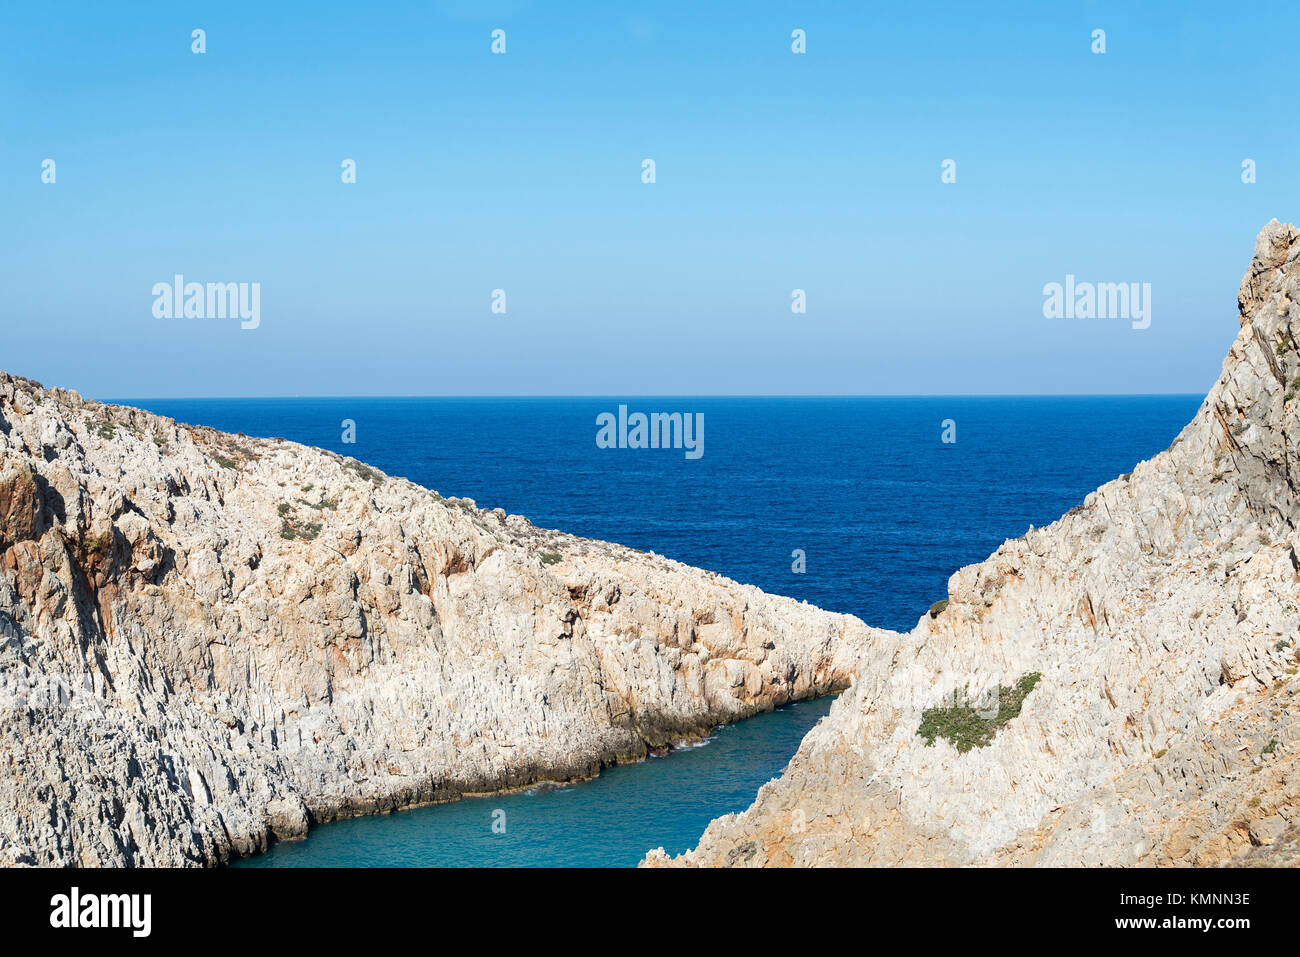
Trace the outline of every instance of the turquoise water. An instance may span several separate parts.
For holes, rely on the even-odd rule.
[[[594,780],[561,787],[542,786],[522,792],[413,809],[389,815],[328,823],[313,829],[305,841],[274,845],[267,854],[237,862],[239,867],[454,866],[564,866],[633,867],[649,849],[662,845],[674,855],[694,846],[712,818],[749,807],[759,787],[781,772],[805,735],[830,708],[831,698],[794,704],[715,731],[705,743],[636,764],[611,767]],[[504,821],[504,833],[493,833],[494,821]]]

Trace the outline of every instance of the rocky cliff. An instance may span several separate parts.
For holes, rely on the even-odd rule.
[[[524,517],[475,508],[340,456],[283,441],[222,434],[0,374],[0,864],[203,865],[262,850],[273,837],[300,837],[312,822],[597,773],[601,767],[784,702],[842,688],[875,632],[850,617],[830,614],[650,554],[535,528]]]
[[[1300,809],[1300,681],[1296,678],[1300,628],[1300,536],[1297,497],[1300,461],[1300,231],[1273,221],[1261,232],[1239,293],[1240,330],[1218,380],[1197,414],[1169,449],[1104,486],[1051,526],[1005,543],[988,560],[953,574],[947,599],[907,634],[878,634],[856,669],[856,681],[805,740],[783,776],[763,787],[748,811],[713,821],[696,849],[670,863],[744,866],[949,864],[1046,865],[1207,865],[1225,862],[1294,862]],[[647,864],[670,864],[662,850],[650,853]]]

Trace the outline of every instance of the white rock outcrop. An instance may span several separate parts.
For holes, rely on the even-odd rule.
[[[857,621],[631,549],[536,529],[527,520],[434,493],[337,455],[281,441],[223,434],[0,374],[0,865],[207,865],[263,850],[273,837],[302,837],[311,823],[551,780],[573,779],[778,704],[843,688],[874,631]]]
[[[948,604],[906,634],[878,634],[857,666],[855,682],[805,740],[783,776],[763,787],[748,811],[713,821],[696,849],[670,862],[661,849],[647,856],[650,865],[897,865],[901,864],[1208,865],[1243,859],[1293,861],[1300,813],[1300,681],[1296,679],[1300,636],[1300,305],[1300,231],[1273,221],[1262,230],[1239,294],[1240,332],[1205,403],[1169,449],[1094,492],[1055,524],[1006,543],[984,562],[960,570],[950,578]],[[959,730],[925,740],[918,729],[970,715],[958,705],[1040,674],[1015,717],[1005,716],[986,745],[958,751]]]

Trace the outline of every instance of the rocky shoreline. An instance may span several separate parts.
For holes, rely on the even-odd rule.
[[[593,775],[606,765],[643,759],[649,750],[793,700],[841,690],[876,629],[655,555],[536,528],[527,519],[438,494],[350,459],[285,441],[225,435],[0,373],[0,864],[211,865],[264,850],[273,838],[301,837],[312,823]]]

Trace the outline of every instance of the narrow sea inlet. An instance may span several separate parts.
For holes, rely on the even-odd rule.
[[[237,862],[238,867],[570,866],[633,867],[649,849],[663,845],[671,855],[693,848],[712,818],[749,807],[759,787],[782,771],[808,731],[829,711],[833,698],[796,703],[717,730],[707,741],[675,750],[667,756],[606,769],[593,780],[560,787],[543,785],[525,791],[419,808],[387,815],[334,822],[313,828],[307,840],[274,845],[267,854]]]
[[[1099,485],[1131,471],[1138,462],[1165,448],[1196,410],[1201,397],[678,398],[637,398],[636,409],[698,412],[708,423],[708,445],[696,460],[675,449],[603,447],[597,439],[599,416],[630,400],[603,398],[133,400],[128,403],[195,424],[319,445],[442,492],[525,515],[537,525],[616,542],[662,555],[877,625],[907,631],[947,592],[948,577],[960,566],[984,559],[1003,541],[1056,520]],[[801,703],[718,730],[707,744],[641,763],[611,768],[592,781],[321,825],[303,843],[283,844],[238,866],[568,865],[633,866],[654,846],[676,854],[695,846],[710,819],[749,807],[760,785],[779,774],[830,702]]]

